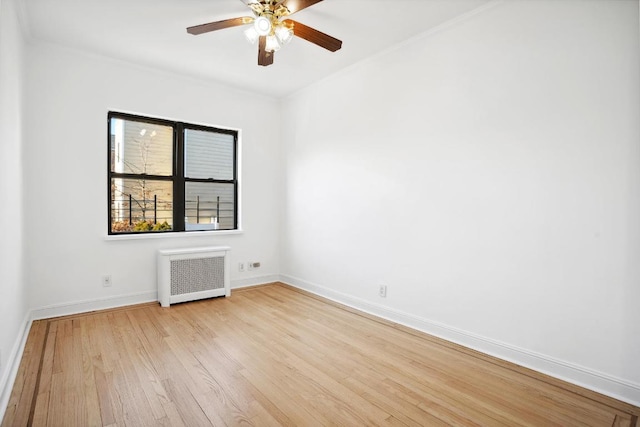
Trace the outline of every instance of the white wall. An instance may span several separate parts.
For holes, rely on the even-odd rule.
[[[288,282],[563,377],[636,403],[640,402],[640,168],[640,79],[637,1],[605,1],[542,0],[505,2],[420,37],[287,98],[283,110],[286,181],[282,245],[282,273]],[[388,298],[377,297],[378,284],[388,284]]]
[[[30,301],[37,317],[95,306],[95,300],[106,299],[103,305],[115,305],[156,298],[155,258],[157,249],[215,245],[230,245],[232,249],[232,265],[236,267],[238,261],[261,261],[262,267],[258,270],[242,273],[232,268],[232,287],[272,280],[279,271],[278,185],[280,181],[278,104],[274,100],[232,90],[220,85],[193,80],[44,44],[29,45],[26,97],[27,115],[25,158],[26,184],[26,234],[29,245],[27,254]],[[107,241],[107,113],[110,109],[203,124],[241,129],[242,142],[242,216],[243,234],[211,237],[178,237],[158,239]],[[113,287],[102,288],[101,276],[112,274]],[[259,122],[252,117],[259,111]]]
[[[26,291],[24,277],[23,190],[22,167],[23,154],[22,115],[22,94],[23,42],[14,5],[12,0],[1,0],[0,5],[0,223],[2,228],[0,241],[0,420],[5,409],[10,390],[11,364],[19,352],[21,336],[25,331],[27,311]]]

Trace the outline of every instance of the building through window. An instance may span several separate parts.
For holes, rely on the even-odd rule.
[[[199,231],[208,230],[233,230],[238,228],[237,131],[138,116],[110,111],[108,115],[108,158],[109,168],[108,189],[109,211],[108,234]]]

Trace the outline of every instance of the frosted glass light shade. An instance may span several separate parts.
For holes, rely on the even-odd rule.
[[[246,30],[244,32],[246,39],[252,44],[256,44],[254,43],[258,40],[259,36],[253,25]]]
[[[275,30],[275,34],[282,45],[287,44],[292,39],[293,35],[293,30],[292,30],[284,25],[279,25]]]
[[[277,37],[272,35],[267,37],[266,42],[265,50],[269,52],[273,52],[278,51],[281,47],[280,43],[277,38]]]

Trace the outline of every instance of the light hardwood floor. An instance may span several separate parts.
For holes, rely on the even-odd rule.
[[[636,426],[640,409],[598,394],[488,356],[330,302],[280,283],[233,292],[231,297],[182,304],[163,309],[156,303],[33,322],[16,383],[2,425],[119,426],[169,425],[173,426],[276,425],[301,426],[328,425],[366,426],[381,425],[425,425]]]

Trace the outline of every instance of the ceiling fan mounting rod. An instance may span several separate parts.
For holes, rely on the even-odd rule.
[[[284,5],[284,1],[272,0],[259,0],[261,1],[256,1],[249,4],[254,13],[258,16],[264,16],[268,18],[272,21],[276,21],[283,17],[287,17],[290,13],[289,9]]]

